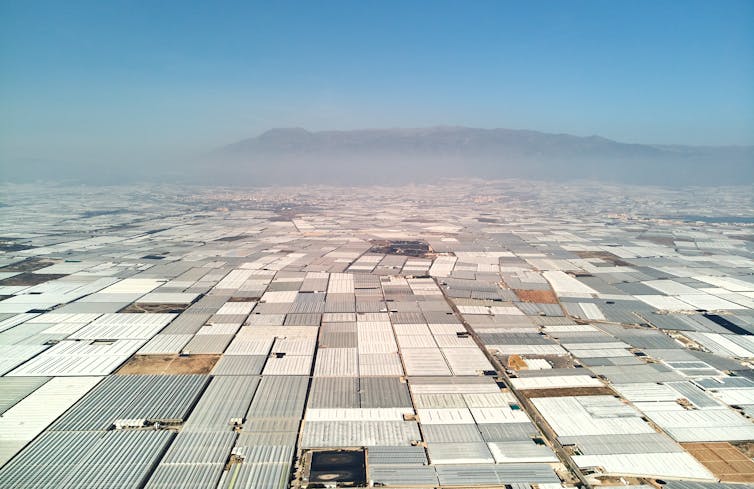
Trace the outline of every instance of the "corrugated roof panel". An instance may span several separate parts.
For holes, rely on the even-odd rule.
[[[287,489],[290,476],[290,463],[243,463],[232,465],[229,472],[224,479],[223,485],[219,486],[223,489]]]
[[[18,402],[26,397],[45,383],[50,380],[50,377],[0,377],[0,392],[2,392],[2,396],[0,399],[0,414],[2,414]]]
[[[136,353],[141,355],[154,354],[176,354],[180,353],[184,346],[192,339],[193,335],[191,334],[161,334],[156,335],[141,348]]]
[[[294,433],[298,431],[301,421],[300,417],[281,417],[259,418],[253,417],[255,418],[249,418],[244,422],[243,433],[281,433],[285,432]]]
[[[581,467],[599,467],[607,474],[645,476],[661,478],[687,478],[712,481],[716,480],[713,474],[697,461],[691,454],[685,452],[675,453],[650,453],[595,455],[577,455],[573,457],[575,463]]]
[[[423,348],[419,349],[402,349],[401,352],[407,375],[414,376],[450,376],[452,373],[439,349]]]
[[[181,464],[159,464],[155,470],[144,489],[204,489],[216,487],[223,473],[225,463],[203,463]]]
[[[227,431],[232,430],[231,420],[244,418],[259,383],[259,377],[241,376],[230,376],[226,377],[213,377],[209,384],[182,428],[184,432],[189,431]]]
[[[294,306],[292,302],[277,302],[267,303],[261,302],[256,306],[254,312],[247,317],[247,321],[260,315],[265,316],[283,316],[291,311]],[[277,294],[282,292],[273,292]]]
[[[466,464],[462,465],[442,465],[435,467],[440,485],[447,486],[457,486],[466,487],[480,485],[493,485],[497,484],[501,481],[496,474],[494,465],[490,464]]]
[[[623,417],[615,414],[611,415],[609,410],[617,410],[634,409],[629,406],[622,404],[619,399],[609,396],[537,398],[531,400],[559,437],[560,436],[600,435],[646,433],[655,433],[654,429],[639,417],[636,411],[629,417]],[[600,409],[595,408],[590,411],[583,403],[587,399],[604,403],[600,413]]]
[[[20,453],[9,462],[0,468],[0,487],[7,488],[23,487],[37,489],[52,487],[59,487],[70,470],[79,462],[103,434],[98,432],[44,432],[33,441]],[[9,458],[4,447],[0,452],[4,461]]]
[[[485,344],[488,349],[492,351],[497,351],[503,355],[509,355],[513,354],[524,355],[566,355],[569,353],[559,345],[521,345],[499,344]]]
[[[271,376],[262,378],[256,393],[247,413],[247,418],[286,417],[302,417],[309,381],[308,377],[302,376]]]
[[[221,354],[235,336],[232,334],[203,334],[201,335],[196,335],[184,346],[183,351],[193,354]]]
[[[283,325],[294,326],[319,326],[321,322],[322,314],[316,312],[322,312],[320,311],[313,311],[310,313],[296,313],[298,314],[291,313],[287,314]]]
[[[231,430],[223,432],[179,432],[175,439],[161,460],[160,464],[184,464],[207,463],[225,463],[236,439],[237,434]]]
[[[596,373],[607,378],[612,384],[646,383],[667,382],[685,380],[683,376],[664,365],[658,364],[644,364],[642,365],[610,366],[592,367],[591,370]]]
[[[644,410],[648,417],[676,440],[682,442],[715,441],[737,441],[754,439],[754,425],[748,420],[730,409],[713,409],[711,410],[683,410],[663,411]]]
[[[272,353],[286,353],[286,355],[299,356],[313,356],[316,345],[317,333],[316,328],[311,328],[315,330],[311,334],[304,336],[280,336],[276,338],[272,348]],[[282,331],[285,331],[285,326]]]
[[[395,336],[401,350],[413,348],[437,348],[437,343],[431,334],[421,335],[402,335],[400,334]]]
[[[535,462],[552,463],[556,463],[559,461],[555,454],[548,446],[535,444],[533,441],[515,441],[513,442],[496,442],[488,443],[488,447],[493,456],[496,463],[531,463]]]
[[[146,481],[175,434],[169,431],[110,431],[97,441],[73,468],[59,487],[64,488],[76,488],[87,487],[91,488],[138,487]]]
[[[419,446],[374,446],[367,449],[367,457],[369,466],[384,465],[428,465],[425,449]]]
[[[206,321],[208,325],[231,324],[238,326],[242,325],[247,318],[247,314],[220,314],[219,312],[210,317],[210,319]]]
[[[474,424],[474,419],[471,412],[468,408],[424,408],[422,409],[417,409],[417,413],[422,425],[435,424]]]
[[[270,356],[265,364],[262,374],[266,376],[286,376],[307,375],[311,375],[313,356],[286,354],[285,356],[279,357],[274,355]]]
[[[267,356],[263,355],[223,355],[212,370],[212,375],[220,376],[225,375],[260,375],[267,360]]]
[[[339,378],[320,378],[313,378],[308,400],[308,407],[316,409],[327,408],[356,408],[360,407],[359,391],[359,379],[351,377]]]
[[[324,348],[317,351],[314,373],[315,377],[358,377],[358,353],[356,348]]]
[[[661,453],[682,452],[683,450],[680,446],[666,435],[659,433],[644,433],[640,434],[600,435],[577,436],[557,437],[561,444],[578,446],[580,453],[586,455],[620,454],[639,453]]]
[[[283,324],[285,319],[285,313],[267,313],[263,314],[256,312],[249,315],[246,321],[245,325],[256,326],[278,326]],[[257,311],[259,310],[257,307]]]
[[[41,432],[51,423],[99,383],[102,378],[96,377],[81,377],[71,378],[59,377],[51,379],[5,412],[0,419],[0,438],[3,442],[0,451],[0,464],[4,463]]]
[[[523,423],[529,421],[529,419],[525,411],[521,410],[514,410],[507,405],[503,407],[482,407],[470,408],[470,410],[476,423],[480,425],[486,424],[511,423]]]
[[[670,480],[662,487],[669,489],[739,489],[743,486],[740,484],[736,484],[717,482],[700,482],[681,480]]]
[[[523,464],[509,463],[494,466],[495,472],[500,482],[505,484],[518,483],[540,484],[547,483],[559,484],[561,481],[549,464],[537,463],[525,463]]]
[[[690,382],[686,381],[680,382],[671,382],[666,384],[700,409],[720,407],[720,403],[706,393]]]
[[[454,348],[473,348],[479,350],[473,339],[469,336],[460,336],[456,333],[450,334],[442,334],[434,333],[434,338],[438,346],[443,349]]]
[[[421,439],[417,423],[404,421],[322,421],[320,422],[305,422],[301,444],[302,448],[352,447],[410,445],[412,441],[416,441]]]
[[[365,354],[388,353],[397,352],[398,348],[391,328],[387,322],[386,329],[376,326],[381,323],[365,325],[364,326],[360,323],[358,327],[358,346],[360,354]]]
[[[655,383],[633,383],[629,384],[614,384],[613,388],[629,401],[634,402],[652,402],[669,401],[673,402],[680,397],[678,392],[665,384]]]
[[[482,442],[483,440],[478,428],[473,424],[422,424],[422,431],[425,441],[433,443],[459,443]]]
[[[102,342],[98,341],[63,341],[44,351],[47,347],[25,347],[35,353],[42,352],[6,375],[11,376],[94,376],[107,375],[113,371],[126,360],[144,344],[145,340],[132,340],[125,339]],[[0,346],[0,356],[9,352],[7,360],[13,363],[14,354]]]
[[[51,426],[50,430],[107,430],[117,419],[184,420],[210,378],[204,375],[120,375],[107,377]]]
[[[517,402],[515,398],[511,393],[506,391],[507,392],[473,393],[463,394],[463,398],[466,404],[470,408],[508,408],[510,403]]]
[[[603,387],[604,384],[599,380],[588,375],[568,375],[566,376],[547,376],[525,377],[511,379],[511,384],[518,389],[541,389],[564,388],[599,387]]]
[[[305,418],[307,422],[330,421],[402,421],[405,414],[414,414],[413,408],[338,408],[316,409],[310,408],[306,410]]]
[[[430,394],[414,394],[413,398],[415,407],[418,408],[462,408],[467,407],[467,405],[462,394],[432,393]]]
[[[203,313],[197,313],[193,312],[189,309],[180,315],[169,324],[166,328],[161,331],[161,334],[193,334],[201,328],[211,316],[211,312]]]
[[[369,479],[375,483],[390,486],[424,486],[433,487],[438,483],[438,479],[434,467],[408,467],[404,465],[370,465],[369,470]]]
[[[108,313],[101,316],[69,337],[73,339],[140,339],[147,340],[151,338],[161,330],[177,316],[177,314],[163,313]]]
[[[270,352],[274,342],[274,338],[268,337],[249,336],[244,334],[238,334],[232,341],[224,352],[224,356],[237,355],[258,355],[267,356]]]
[[[323,314],[322,321],[323,323],[327,323],[331,322],[335,323],[348,322],[356,322],[356,314],[351,312],[343,313],[330,312]]]
[[[484,376],[429,376],[425,377],[413,377],[409,379],[409,388],[413,394],[452,393],[466,394],[477,393],[500,393],[500,388],[492,378]]]
[[[362,377],[373,376],[400,376],[404,375],[403,367],[399,355],[394,353],[359,354],[359,372]]]
[[[474,346],[473,348],[442,348],[441,351],[447,363],[450,367],[453,375],[478,375],[485,371],[493,371],[495,370],[483,352],[478,347]]]
[[[234,449],[233,453],[243,458],[244,463],[291,463],[294,455],[295,449],[294,445],[259,445],[247,443],[251,440],[247,436],[242,443],[241,438],[239,438],[239,442]]]
[[[318,343],[320,348],[357,348],[358,340],[357,332],[339,332],[327,331],[323,329],[320,333]]]
[[[406,383],[402,382],[398,377],[367,377],[360,380],[360,397],[361,407],[366,408],[411,408],[412,406],[410,394]]]

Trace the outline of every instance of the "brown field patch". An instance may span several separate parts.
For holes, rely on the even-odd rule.
[[[187,356],[171,355],[133,355],[115,374],[124,375],[132,374],[151,375],[206,374],[210,372],[220,357],[220,355],[191,355]]]
[[[16,263],[11,264],[1,268],[0,270],[4,272],[30,272],[42,269],[58,262],[59,260],[32,257]]]
[[[577,251],[574,253],[583,259],[596,258],[601,259],[607,262],[611,263],[616,266],[630,266],[630,263],[626,262],[616,255],[612,253],[605,251]],[[669,246],[673,247],[674,243]]]
[[[680,443],[684,448],[718,478],[723,482],[733,482],[750,483],[754,482],[754,462],[732,444],[725,442],[711,442],[709,443]]]
[[[553,368],[574,368],[574,363],[571,357],[566,355],[523,355],[522,357],[526,359],[544,359],[548,361]],[[510,355],[493,354],[499,360],[502,365],[508,365]]]
[[[54,280],[68,276],[64,274],[39,274],[28,272],[23,272],[19,274],[2,280],[0,280],[0,286],[32,286],[41,284],[53,280]]]
[[[512,355],[508,357],[507,364],[509,368],[516,370],[523,370],[528,368],[524,360],[518,355]]]
[[[552,290],[539,290],[517,289],[513,289],[514,293],[524,302],[556,304],[558,303],[557,298]]]
[[[140,303],[132,303],[118,312],[123,313],[181,313],[190,305],[186,304],[178,304],[156,303]]]
[[[523,395],[528,398],[557,397],[582,396],[605,395],[614,396],[618,395],[613,390],[606,386],[604,387],[584,387],[562,388],[538,389],[534,389],[520,390],[519,392]]]

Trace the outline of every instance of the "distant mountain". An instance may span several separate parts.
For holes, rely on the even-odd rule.
[[[256,137],[243,140],[195,157],[177,161],[165,158],[129,160],[127,155],[117,154],[110,159],[83,161],[53,161],[33,159],[10,160],[0,157],[0,182],[61,181],[101,184],[152,182],[251,185],[324,184],[394,184],[431,182],[448,177],[471,177],[491,179],[522,178],[559,181],[592,180],[637,184],[653,184],[673,186],[702,185],[754,184],[754,146],[718,147],[626,144],[596,136],[582,137],[525,130],[481,129],[462,127],[432,127],[411,129],[378,129],[311,132],[301,128],[272,129]]]
[[[553,180],[594,179],[620,182],[671,185],[694,185],[737,184],[754,182],[754,146],[716,147],[627,144],[596,136],[582,137],[525,130],[443,127],[409,129],[378,129],[311,132],[301,128],[272,129],[258,136],[233,143],[212,153],[211,175],[221,181],[232,175],[261,183],[380,183],[433,180],[437,178],[463,176],[490,178],[520,177]]]

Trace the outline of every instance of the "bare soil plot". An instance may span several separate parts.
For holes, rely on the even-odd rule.
[[[754,482],[754,462],[738,449],[729,443],[725,442],[708,443],[682,443],[681,445],[723,482],[738,482],[749,483]]]
[[[548,361],[552,367],[556,369],[561,368],[574,368],[574,363],[571,357],[566,355],[524,355],[524,359],[544,359]],[[516,368],[510,365],[510,357],[515,355],[502,355],[498,354],[494,355],[502,365],[507,365],[511,368]],[[513,363],[519,363],[514,358]]]
[[[31,257],[33,258],[28,258],[20,262],[14,263],[1,268],[0,270],[4,272],[30,272],[42,269],[58,262],[60,260],[54,260],[43,258]]]
[[[123,313],[179,313],[184,311],[190,304],[179,304],[157,303],[140,303],[132,303],[118,312]]]
[[[554,397],[586,396],[601,395],[617,396],[617,395],[611,388],[604,386],[606,387],[583,387],[561,388],[539,389],[535,389],[519,390],[520,393],[529,398]]]
[[[37,274],[28,272],[24,272],[17,275],[1,280],[0,281],[0,286],[32,286],[41,284],[53,280],[65,277],[65,274]]]
[[[171,355],[133,355],[116,373],[122,375],[132,374],[151,375],[205,374],[210,372],[220,357],[220,355],[191,355],[187,356]]]
[[[539,303],[556,304],[558,303],[557,298],[552,290],[539,290],[517,289],[513,289],[514,293],[524,302]]]

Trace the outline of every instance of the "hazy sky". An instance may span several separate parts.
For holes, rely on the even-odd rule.
[[[5,160],[28,157],[66,160],[125,159],[190,154],[254,135],[271,127],[298,126],[315,129],[442,125],[521,128],[586,135],[597,134],[622,141],[691,144],[754,144],[754,1],[553,1],[549,2],[463,1],[317,1],[231,2],[149,1],[3,0],[0,4],[0,155]]]

